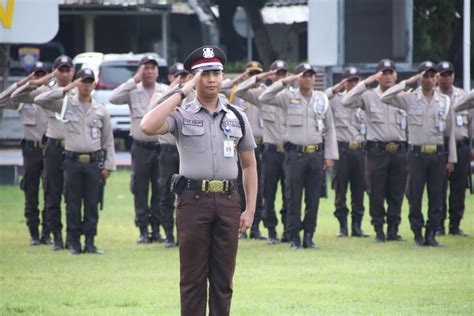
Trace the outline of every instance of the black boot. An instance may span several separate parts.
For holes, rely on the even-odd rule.
[[[297,250],[301,248],[301,240],[298,232],[297,234],[294,235],[291,240],[291,244],[290,245],[292,250]]]
[[[86,235],[85,242],[84,253],[97,254],[103,254],[104,252],[100,249],[97,248],[94,243],[94,235]]]
[[[69,249],[71,255],[78,255],[82,253],[80,241],[80,235],[69,235],[68,239],[68,243]]]
[[[150,238],[147,226],[143,226],[139,228],[140,232],[140,235],[138,240],[137,241],[138,244],[146,244],[150,242]]]
[[[58,251],[63,249],[64,247],[62,236],[62,234],[59,230],[59,232],[53,232],[53,236],[54,240],[53,241],[53,245],[52,250],[54,251]]]
[[[351,226],[352,232],[352,237],[361,237],[365,238],[370,236],[370,235],[364,232],[361,227],[361,219],[358,219],[352,218],[352,222]]]
[[[414,246],[417,247],[423,247],[425,245],[423,237],[421,230],[422,229],[419,229],[414,231],[414,239],[415,243]]]
[[[261,234],[262,233],[258,230],[260,229],[256,229],[254,230],[252,229],[250,233],[250,239],[263,240],[267,240],[267,238]]]
[[[440,247],[441,246],[435,238],[435,231],[427,228],[425,234],[425,246],[438,247]]]
[[[276,229],[273,227],[272,227],[268,229],[268,235],[269,233],[268,242],[266,242],[270,245],[278,244],[279,242],[278,238],[277,237]]]
[[[285,229],[282,235],[282,238],[280,240],[281,243],[286,243],[291,242],[291,236]]]
[[[303,244],[303,248],[308,249],[319,249],[319,246],[313,242],[313,233],[306,233],[305,231],[304,235]]]
[[[442,221],[436,231],[435,235],[438,236],[444,236],[446,233],[444,222],[445,221]]]
[[[378,243],[382,243],[385,242],[385,234],[383,230],[383,226],[376,226],[375,228],[376,236],[374,240],[374,242]]]
[[[31,246],[36,246],[41,244],[39,237],[39,231],[37,226],[30,226],[29,229],[30,234],[31,238],[30,243]]]
[[[394,241],[405,242],[406,240],[399,235],[398,234],[398,225],[390,224],[388,225],[387,234],[387,241]]]
[[[167,232],[166,237],[166,239],[164,243],[165,248],[173,248],[177,246],[177,242],[176,244],[175,239],[172,232]]]
[[[51,231],[50,233],[49,229],[45,229],[43,225],[43,228],[40,240],[41,244],[48,245],[53,244],[53,242],[51,238]]]
[[[460,229],[460,221],[455,221],[451,220],[449,226],[449,235],[461,236],[466,237],[469,235],[464,232],[464,231]]]
[[[340,229],[336,236],[339,237],[348,237],[348,230],[347,221],[347,217],[337,217],[338,221],[339,221]]]
[[[153,224],[152,227],[152,231],[150,239],[150,242],[156,242],[161,243],[165,242],[165,238],[162,237],[160,231],[159,225],[155,224]]]

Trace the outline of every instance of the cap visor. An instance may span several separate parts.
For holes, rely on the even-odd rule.
[[[222,71],[224,69],[223,66],[219,65],[206,65],[204,66],[200,66],[193,69],[193,72],[195,72],[199,70],[206,71]]]
[[[263,72],[263,69],[259,67],[251,67],[247,68],[247,72],[248,71]]]
[[[55,68],[56,69],[58,69],[64,66],[66,66],[70,68],[74,67],[73,66],[72,64],[68,63],[62,63],[58,64]]]

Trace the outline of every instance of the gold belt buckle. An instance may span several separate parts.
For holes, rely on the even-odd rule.
[[[399,148],[399,144],[391,142],[387,144],[386,143],[385,149],[386,151],[391,153],[396,152]]]
[[[317,145],[308,145],[304,147],[303,150],[304,153],[315,153],[318,149],[319,146]]]
[[[216,180],[211,180],[210,182],[209,180],[208,191],[209,192],[215,193],[220,192],[224,192],[224,181]]]
[[[60,145],[64,150],[65,146],[65,139],[64,139],[60,141]]]
[[[277,144],[276,147],[276,151],[279,152],[283,152],[285,151],[284,146],[283,144]]]
[[[358,142],[349,142],[349,149],[354,150],[356,150],[360,148],[360,143]]]
[[[421,148],[421,152],[424,153],[430,154],[438,152],[437,151],[437,146],[435,145],[422,145]]]
[[[78,161],[81,163],[89,163],[91,159],[89,154],[81,154],[80,156],[79,154]]]

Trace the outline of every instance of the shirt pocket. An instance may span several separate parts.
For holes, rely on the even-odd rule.
[[[67,118],[68,122],[64,124],[66,124],[66,131],[74,133],[79,134],[81,129],[80,124],[81,124],[80,121],[79,117],[76,115],[69,115]]]
[[[303,123],[303,116],[304,114],[303,109],[299,108],[288,108],[287,111],[287,125],[292,126],[301,126]]]
[[[36,110],[30,109],[26,109],[28,110],[22,110],[21,113],[20,118],[21,116],[21,122],[25,125],[32,126],[36,125],[37,118],[37,114]]]
[[[409,115],[408,118],[409,125],[414,125],[419,126],[423,125],[423,110],[421,109],[417,109],[415,110],[411,110]]]
[[[337,112],[334,112],[335,121],[334,119],[335,126],[344,128],[348,128],[350,122],[349,117],[349,113],[348,115],[347,111],[336,111]]]
[[[144,95],[140,94],[132,93],[131,98],[131,116],[135,118],[142,118],[147,112],[148,105],[148,101],[147,99]]]
[[[261,115],[263,120],[266,121],[274,122],[276,118],[276,108],[272,106],[266,106],[261,108]]]
[[[185,150],[192,152],[204,152],[205,148],[205,141],[204,128],[203,126],[183,125],[181,130],[182,136],[180,140],[182,145]]]
[[[374,105],[370,105],[369,110],[370,108],[370,121],[373,123],[377,123],[379,124],[384,123],[384,110],[382,106],[373,104]]]

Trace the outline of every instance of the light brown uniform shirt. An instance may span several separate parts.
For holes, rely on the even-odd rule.
[[[130,79],[113,90],[108,100],[113,104],[128,104],[130,108],[131,118],[131,134],[134,139],[145,142],[157,142],[157,137],[145,135],[140,129],[140,123],[143,117],[147,112],[151,97],[144,88],[142,83],[136,83],[133,78]],[[155,83],[155,93],[162,93],[166,91],[168,86],[160,83]]]
[[[239,85],[235,93],[236,96],[254,105],[260,109],[261,117],[263,121],[263,142],[277,145],[284,143],[284,136],[286,133],[286,119],[285,110],[281,107],[277,107],[260,102],[259,98],[264,91],[266,90],[267,86],[261,83],[257,88],[253,88],[257,81],[257,76],[253,76],[239,84]]]
[[[454,134],[456,140],[461,140],[465,138],[469,138],[469,131],[468,129],[471,118],[468,110],[464,110],[456,113],[453,113],[454,117]],[[467,95],[467,92],[464,90],[453,86],[453,90],[451,95],[446,95],[450,97],[451,103],[451,107],[454,111],[461,99]],[[435,89],[439,94],[443,94],[439,87]],[[447,137],[449,136],[446,132],[445,136]],[[451,122],[449,120],[448,124],[449,126]],[[446,130],[447,133],[449,129]]]
[[[455,112],[461,112],[465,110],[469,110],[470,116],[470,136],[471,142],[474,137],[474,90],[471,90],[466,96],[461,99],[455,107]]]
[[[21,87],[14,91],[12,95],[12,101],[17,102],[30,103],[34,102],[35,97],[45,92],[50,91],[54,88],[49,86],[44,86],[38,87],[31,82],[29,82]],[[46,136],[50,138],[59,139],[65,139],[65,130],[64,123],[60,120],[57,119],[58,114],[48,108],[43,107],[46,114],[48,118]],[[63,99],[58,99],[53,101],[55,104],[48,105],[51,106],[58,107],[56,106],[62,107]],[[67,94],[70,96],[77,94],[77,89],[73,89]]]
[[[0,107],[4,107],[10,109],[18,110],[23,127],[24,134],[23,138],[28,140],[35,141],[41,141],[46,132],[47,128],[48,119],[46,114],[44,110],[40,107],[32,103],[25,103],[13,102],[10,98],[13,92],[18,88],[17,83],[14,83],[5,90],[0,96]]]
[[[452,118],[452,110],[450,106],[450,101],[448,96],[439,93],[435,91],[433,97],[429,101],[420,89],[410,92],[403,92],[406,88],[406,82],[402,81],[384,92],[381,96],[381,100],[385,103],[398,108],[404,109],[408,114],[408,131],[409,135],[408,142],[413,145],[440,145],[444,144],[444,134],[446,129],[448,129],[449,141],[449,148],[448,161],[453,163],[457,161],[454,134],[452,126],[447,124]]]
[[[366,127],[365,116],[365,111],[360,108],[347,108],[342,103],[342,99],[347,92],[337,93],[335,95],[330,87],[325,92],[329,99],[331,108],[333,112],[337,141],[342,142],[361,142],[365,140]]]
[[[180,174],[188,178],[196,180],[207,179],[211,180],[216,179],[222,180],[229,179],[236,179],[238,175],[238,152],[249,151],[253,151],[256,146],[254,140],[251,128],[245,113],[240,112],[243,118],[245,126],[245,134],[243,137],[238,118],[228,109],[228,105],[224,103],[222,99],[218,97],[218,104],[215,112],[211,113],[201,105],[196,97],[192,102],[186,104],[170,114],[166,121],[169,127],[169,132],[175,136],[180,156]],[[233,141],[236,149],[234,153],[234,157],[224,157],[224,140]],[[224,126],[229,126],[227,134],[224,133]]]
[[[361,108],[365,110],[366,116],[367,131],[366,138],[369,141],[380,141],[384,142],[397,141],[407,141],[407,122],[406,120],[407,114],[405,110],[391,107],[380,100],[382,92],[379,86],[373,89],[368,89],[363,81],[359,83],[344,96],[342,100],[342,105],[352,108]]]
[[[320,95],[318,91],[313,91],[311,98],[309,100],[300,93],[299,89],[292,91],[286,89],[282,82],[278,81],[266,89],[264,93],[259,98],[261,102],[280,107],[286,110],[287,133],[286,140],[291,143],[298,145],[305,145],[318,144],[324,141],[325,151],[325,159],[330,159],[335,160],[339,159],[337,143],[332,111],[329,105],[325,106],[323,98],[324,94]]]
[[[66,123],[64,123],[66,132],[65,137],[65,150],[81,153],[88,153],[97,151],[103,149],[106,153],[106,159],[104,163],[104,168],[110,170],[116,170],[114,142],[113,133],[111,125],[110,116],[105,106],[97,102],[93,98],[90,104],[82,104],[79,100],[77,93],[71,96],[67,95],[67,108],[65,115]],[[60,112],[62,107],[62,101],[64,93],[64,88],[53,88],[52,90],[42,93],[35,98],[35,103],[54,112]]]

